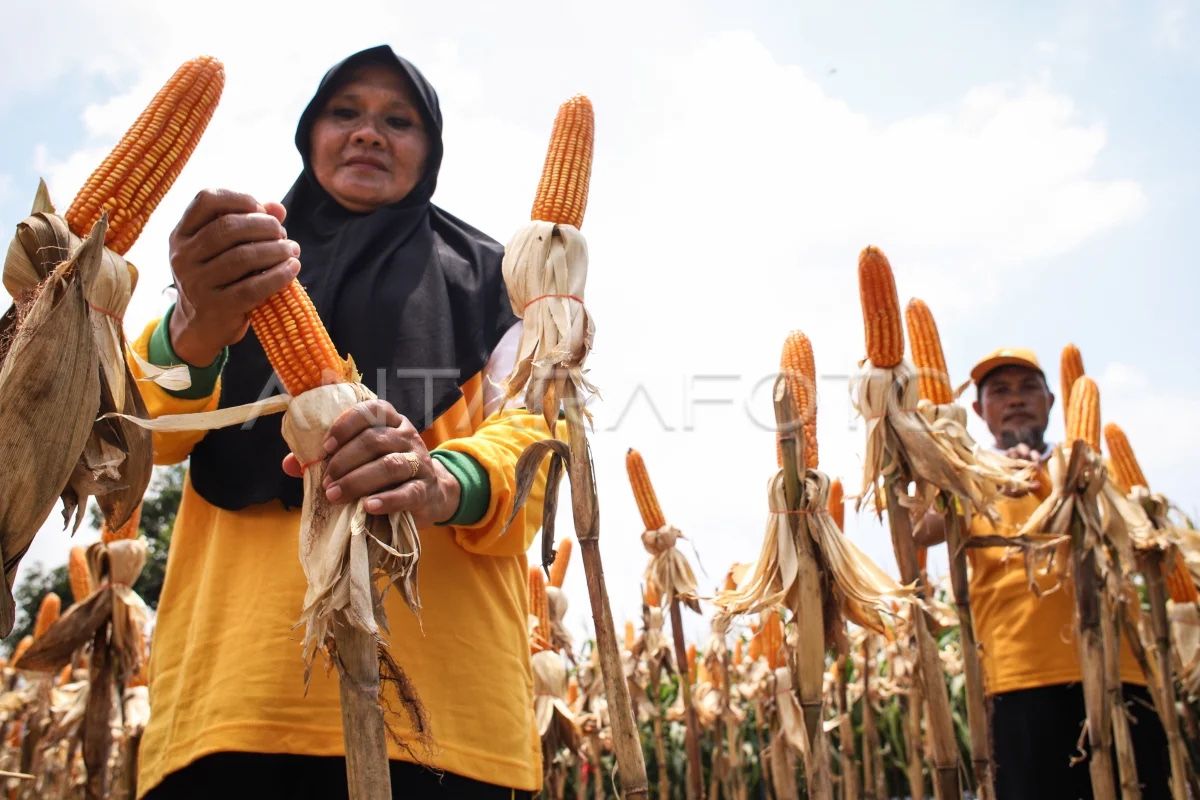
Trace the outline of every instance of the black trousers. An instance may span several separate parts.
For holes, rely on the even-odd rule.
[[[145,796],[145,800],[343,800],[348,798],[344,758],[333,757],[225,752],[202,757],[184,768],[167,776],[159,785]],[[418,798],[468,800],[531,800],[533,793],[483,783],[447,773],[439,773],[414,764],[392,761],[390,767],[393,796],[397,798]]]
[[[1077,745],[1086,715],[1081,684],[1067,684],[1016,691],[993,696],[991,712],[992,741],[996,767],[996,787],[998,800],[1089,800],[1093,797],[1087,759],[1071,766],[1071,758],[1079,756]],[[1151,697],[1144,687],[1124,684],[1123,689],[1135,752],[1137,772],[1144,800],[1169,800],[1168,778],[1170,773],[1165,733],[1153,708]]]

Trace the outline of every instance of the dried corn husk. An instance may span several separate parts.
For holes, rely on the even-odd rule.
[[[903,361],[891,369],[878,368],[866,360],[854,385],[853,400],[867,427],[867,440],[860,506],[876,492],[880,479],[903,474],[917,480],[920,491],[918,498],[921,512],[928,508],[939,490],[952,494],[964,503],[966,512],[993,515],[992,504],[1003,493],[1017,493],[1031,490],[1033,467],[979,447],[965,430],[965,411],[956,405],[936,406],[919,400],[919,379],[909,364]]]
[[[902,586],[881,569],[847,537],[841,534],[826,507],[830,482],[824,473],[809,469],[804,476],[804,504],[800,512],[830,578],[829,589],[836,591],[842,612],[849,621],[879,633],[889,632],[899,618],[895,611],[913,600],[912,588]],[[799,558],[784,521],[787,515],[783,474],[781,470],[771,480],[768,488],[771,511],[760,556],[751,573],[734,591],[722,591],[714,600],[724,615],[737,615],[762,611],[781,605],[795,607]]]
[[[524,321],[516,363],[506,382],[506,396],[512,399],[523,392],[525,405],[531,412],[544,414],[548,426],[554,430],[561,399],[566,396],[565,385],[569,382],[575,387],[575,396],[584,397],[597,390],[584,376],[583,364],[591,348],[595,325],[583,302],[587,273],[587,246],[584,236],[571,225],[534,220],[519,230],[505,249],[502,269],[514,313]]]
[[[574,714],[566,703],[567,685],[567,672],[562,659],[557,653],[548,650],[534,654],[531,659],[534,687],[535,718],[539,735],[542,739],[545,751],[552,753],[564,747],[574,752],[579,748],[579,733]]]
[[[642,535],[643,546],[652,557],[644,573],[644,577],[647,588],[659,595],[662,600],[668,604],[677,599],[697,613],[701,611],[697,594],[697,580],[685,556],[676,547],[677,540],[684,537],[680,531],[668,523],[656,530],[645,530]]]

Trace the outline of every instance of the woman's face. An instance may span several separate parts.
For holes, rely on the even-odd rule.
[[[311,134],[310,164],[318,182],[338,203],[350,211],[362,213],[402,200],[419,183],[430,148],[429,140],[419,108],[407,81],[399,72],[382,65],[366,65],[355,70],[350,77],[330,98],[314,123]]]

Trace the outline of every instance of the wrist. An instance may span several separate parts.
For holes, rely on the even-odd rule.
[[[440,459],[432,458],[433,470],[439,489],[439,494],[441,501],[433,518],[438,521],[449,520],[457,514],[461,503],[462,487],[457,477],[447,469]]]
[[[189,325],[188,314],[177,304],[169,317],[168,334],[171,348],[179,359],[190,366],[202,369],[213,365],[222,353],[223,347],[212,347],[196,337],[193,332],[194,328]]]

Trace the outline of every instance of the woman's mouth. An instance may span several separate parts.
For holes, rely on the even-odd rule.
[[[387,167],[381,160],[368,157],[360,157],[348,158],[343,165],[347,167],[358,167],[381,171],[386,171]]]

